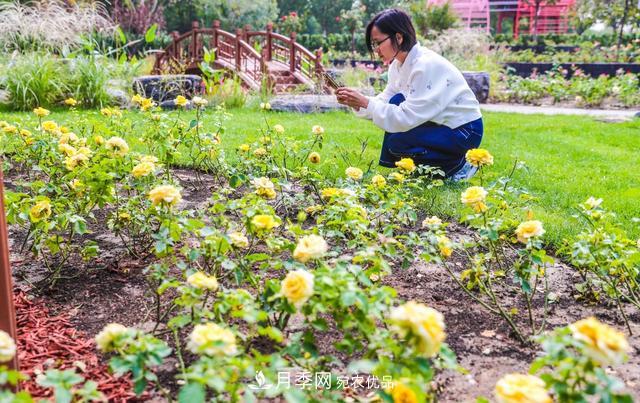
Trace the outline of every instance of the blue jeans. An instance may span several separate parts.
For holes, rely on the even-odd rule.
[[[404,132],[394,133],[385,132],[379,164],[386,167],[395,167],[395,162],[406,157],[412,158],[416,164],[440,168],[448,177],[454,174],[464,166],[466,153],[469,149],[476,148],[480,145],[483,133],[483,126],[482,117],[454,129],[432,122],[428,122]],[[392,104],[397,105],[403,102],[406,98],[399,92],[388,101]]]

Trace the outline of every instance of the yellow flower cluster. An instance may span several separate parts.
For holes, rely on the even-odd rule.
[[[404,181],[405,177],[401,173],[397,172],[392,172],[389,176],[391,179],[397,182],[401,183]]]
[[[218,290],[218,282],[215,276],[210,276],[200,271],[198,271],[188,276],[187,281],[188,284],[195,288],[208,290],[213,291]]]
[[[346,176],[356,181],[362,179],[363,174],[362,170],[356,167],[347,167],[345,171]]]
[[[65,164],[66,168],[70,171],[74,170],[77,166],[82,165],[89,160],[89,156],[85,153],[81,153],[79,152],[75,154],[65,158]]]
[[[188,100],[183,96],[182,95],[178,95],[174,100],[175,105],[182,107],[186,106],[188,104]]]
[[[298,261],[304,263],[312,259],[317,259],[323,256],[328,251],[328,245],[324,238],[318,235],[313,234],[300,238],[293,253],[293,258]]]
[[[442,225],[442,221],[439,217],[435,216],[431,216],[433,217],[428,217],[423,220],[422,223],[422,227],[425,228],[437,229],[438,228]]]
[[[587,353],[593,360],[601,365],[613,365],[620,364],[626,360],[626,353],[629,349],[629,345],[624,334],[609,326],[600,322],[594,317],[581,320],[569,326],[574,338],[585,344]]]
[[[434,357],[439,351],[442,343],[446,337],[444,319],[442,314],[436,310],[414,301],[410,301],[402,305],[393,309],[390,315],[390,321],[394,326],[394,330],[402,337],[409,335],[414,336],[417,340],[417,350],[427,357]]]
[[[526,244],[529,239],[543,235],[545,232],[541,222],[537,220],[533,220],[529,221],[526,221],[519,224],[515,231],[515,233],[519,242]]]
[[[410,158],[403,158],[399,161],[395,162],[395,165],[402,170],[408,173],[409,173],[413,172],[416,168],[414,161]]]
[[[316,125],[314,125],[311,130],[313,134],[317,135],[321,135],[324,134],[325,130],[322,126]]]
[[[101,114],[106,117],[122,117],[122,112],[120,109],[113,107],[115,108],[102,108],[100,111]]]
[[[231,240],[232,245],[236,247],[241,249],[246,248],[249,246],[249,241],[247,237],[243,234],[240,232],[235,232],[229,233],[229,237]]]
[[[290,271],[281,284],[281,294],[293,305],[298,309],[313,295],[314,289],[314,275],[304,270]]]
[[[259,231],[268,231],[280,225],[274,216],[270,215],[259,214],[254,216],[251,221],[252,226]]]
[[[259,178],[254,178],[251,182],[255,189],[255,193],[259,196],[263,197],[267,199],[275,199],[276,195],[273,182],[269,178],[265,177],[261,177]]]
[[[51,216],[52,210],[50,201],[47,197],[37,202],[29,211],[29,215],[31,222],[35,223],[46,219]]]
[[[56,122],[52,121],[46,121],[42,122],[41,127],[45,132],[51,133],[55,133],[59,131],[59,128]]]
[[[488,166],[493,165],[494,157],[485,149],[478,148],[474,149],[470,149],[466,154],[466,161],[470,164],[476,167]]]
[[[382,175],[376,174],[371,179],[372,184],[376,187],[381,188],[385,186],[386,184],[386,180]]]
[[[321,197],[324,199],[329,199],[335,197],[343,196],[349,194],[348,190],[343,189],[330,187],[331,188],[326,188],[321,190]]]
[[[197,324],[189,337],[187,348],[192,352],[196,354],[204,354],[210,356],[231,356],[237,353],[236,339],[234,333],[230,330],[213,323]]]
[[[308,157],[308,161],[312,163],[316,164],[320,163],[321,159],[321,157],[319,153],[317,152],[311,152]]]
[[[552,400],[547,391],[543,380],[533,375],[515,374],[508,374],[503,377],[496,383],[495,390],[496,399],[498,403],[551,403]]]
[[[171,206],[178,204],[182,198],[180,193],[178,189],[171,185],[161,185],[156,187],[150,191],[148,196],[154,206],[161,204],[165,204]]]
[[[108,139],[105,144],[105,148],[111,151],[118,156],[123,156],[127,154],[129,150],[129,147],[125,140],[120,137],[115,136]]]
[[[0,363],[8,362],[8,361],[12,360],[16,353],[16,345],[14,341],[9,334],[4,331],[0,330]]]
[[[487,207],[485,203],[487,192],[483,187],[477,186],[473,186],[466,189],[461,195],[461,202],[473,208],[475,212],[483,212],[487,210]]]
[[[444,236],[440,236],[437,238],[438,242],[438,247],[442,256],[446,257],[450,257],[453,251],[453,245],[451,241],[448,237]]]
[[[392,388],[391,387],[390,393],[394,403],[418,403],[418,398],[415,392],[410,388],[403,383],[399,382],[394,384]]]
[[[75,99],[70,97],[64,100],[64,104],[68,106],[73,107],[77,105],[78,105],[78,101]]]
[[[128,329],[124,326],[120,324],[116,323],[112,323],[107,325],[96,335],[95,340],[98,349],[103,352],[107,352],[112,351],[114,347],[114,343],[118,338],[127,333]]]
[[[138,164],[133,168],[131,172],[134,177],[138,178],[149,175],[150,174],[154,172],[156,167],[154,163],[149,161],[143,161]]]
[[[273,130],[277,133],[279,134],[283,134],[285,131],[284,127],[281,125],[279,124],[277,124],[273,126]]]
[[[50,111],[44,108],[40,107],[33,109],[34,114],[40,118],[43,117],[48,116],[50,113]]]

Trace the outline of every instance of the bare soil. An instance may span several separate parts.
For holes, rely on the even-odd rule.
[[[439,399],[445,402],[475,401],[476,397],[483,395],[490,398],[496,381],[506,373],[525,372],[540,350],[537,345],[523,345],[516,340],[504,320],[488,312],[459,288],[442,266],[425,264],[418,261],[408,269],[397,268],[381,281],[397,289],[400,299],[421,301],[444,313],[447,329],[447,342],[456,353],[460,364],[470,372],[465,375],[451,371],[442,372],[436,379],[441,391]],[[102,252],[99,258],[87,263],[80,261],[69,262],[63,273],[65,277],[51,289],[32,286],[41,279],[45,270],[42,261],[18,250],[25,236],[24,229],[10,228],[11,260],[16,288],[22,289],[46,302],[53,314],[63,312],[69,315],[74,325],[92,337],[108,323],[116,322],[150,331],[153,327],[154,298],[149,294],[143,270],[154,258],[132,258],[116,239],[108,238],[103,213],[91,226],[93,237],[99,244]],[[573,284],[579,281],[570,267],[559,261],[548,270],[551,288],[557,297],[548,318],[549,328],[562,326],[591,315],[622,330],[624,325],[618,311],[612,306],[590,305],[575,299]],[[611,370],[626,382],[628,389],[636,398],[640,397],[640,313],[629,308],[627,312],[634,335],[628,339],[633,350],[627,363]],[[184,190],[183,195],[187,208],[203,208],[215,184],[212,178],[205,178],[204,183],[197,183],[195,175],[187,170],[175,170]],[[317,335],[321,350],[334,352],[333,345],[340,334],[331,330]],[[173,390],[178,388],[172,380],[176,362],[170,361],[164,365],[160,374],[164,384]],[[448,229],[453,239],[468,236],[469,230],[452,223]],[[453,266],[456,271],[462,270],[464,261],[454,255]],[[4,179],[8,188],[15,186],[10,175]],[[541,306],[536,306],[536,312],[541,313]]]

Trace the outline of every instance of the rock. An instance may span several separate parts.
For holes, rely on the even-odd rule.
[[[133,84],[133,89],[134,93],[150,98],[162,105],[166,101],[175,99],[179,94],[190,99],[195,95],[204,93],[204,83],[201,77],[197,75],[150,75],[135,78]]]
[[[310,94],[308,95],[281,95],[277,96],[270,101],[271,109],[277,111],[297,112],[304,113],[326,112],[336,110],[348,110],[349,108],[338,103],[334,95],[320,95]]]
[[[9,93],[8,91],[0,90],[0,103],[9,103],[10,99]]]
[[[175,103],[175,99],[171,99],[160,102],[159,105],[163,110],[174,110],[178,108],[178,107]],[[186,106],[182,107],[187,110],[192,109],[193,106],[191,102],[192,101],[188,101]]]
[[[634,116],[634,118],[640,118],[640,111],[638,112],[636,112]]]
[[[114,87],[107,87],[106,91],[110,98],[119,106],[123,108],[128,108],[130,104],[129,95],[126,91],[120,88]]]
[[[463,72],[463,75],[469,86],[477,98],[478,102],[482,103],[486,103],[488,99],[489,95],[490,83],[490,75],[486,72]]]

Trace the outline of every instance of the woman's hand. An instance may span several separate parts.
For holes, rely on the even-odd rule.
[[[361,94],[357,91],[351,88],[342,87],[337,89],[336,89],[335,93],[340,104],[346,105],[355,109],[362,108],[367,108],[369,102],[368,98]]]

